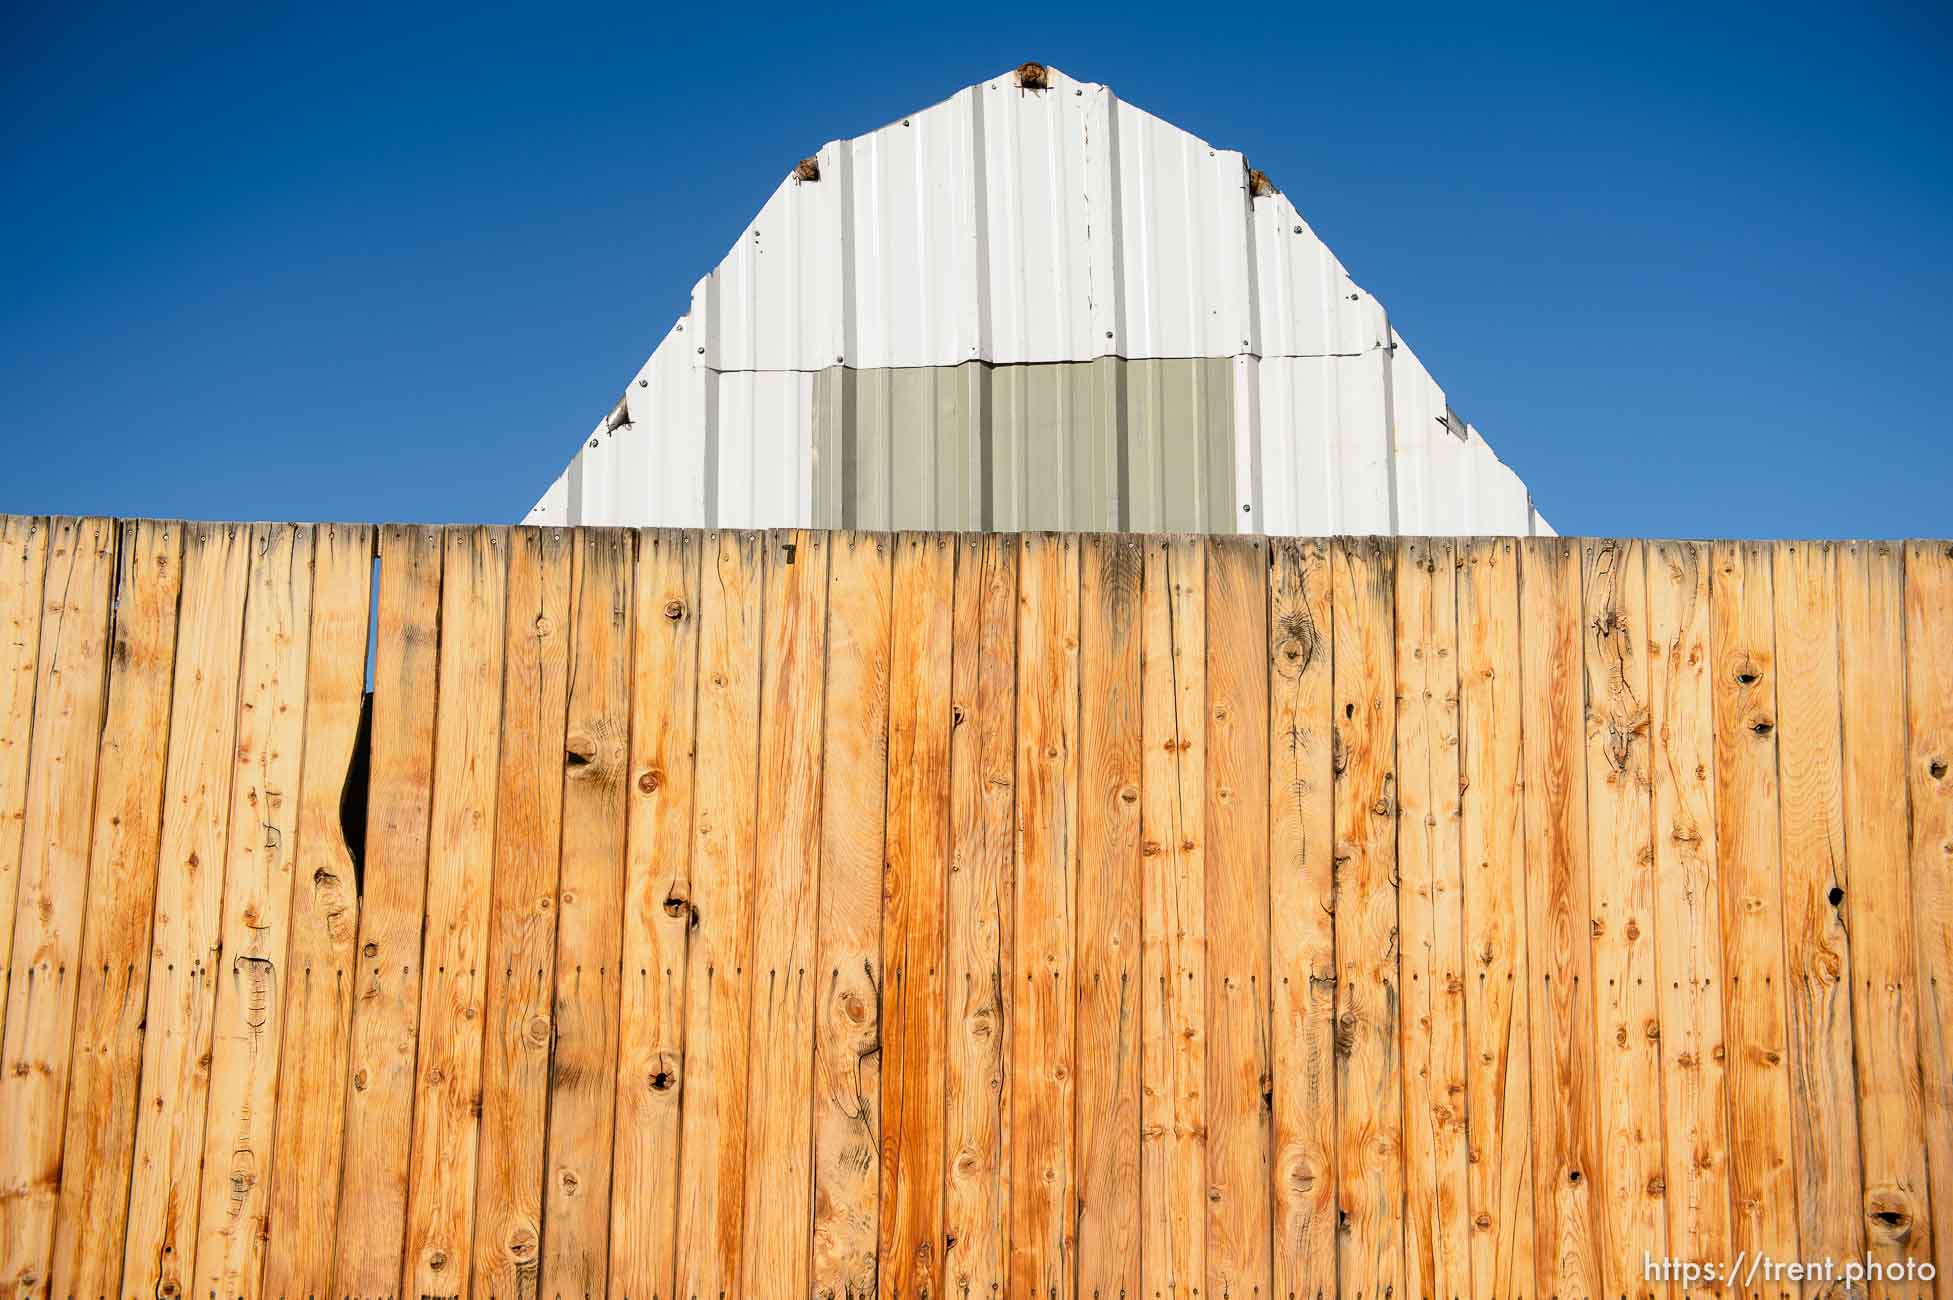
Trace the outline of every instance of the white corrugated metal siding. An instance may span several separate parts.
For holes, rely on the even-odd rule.
[[[818,180],[785,179],[719,266],[694,287],[690,308],[627,388],[624,423],[604,420],[529,515],[532,522],[752,526],[837,525],[816,502],[863,499],[853,487],[816,491],[837,469],[817,464],[815,376],[838,367],[863,373],[984,363],[997,368],[1090,362],[1096,359],[1226,359],[1234,368],[1230,429],[1235,508],[1224,521],[1200,514],[1211,531],[1521,533],[1544,530],[1520,482],[1455,414],[1375,299],[1362,290],[1281,193],[1250,196],[1245,161],[1120,100],[1104,87],[1051,71],[1047,89],[1023,89],[1009,73],[861,137],[821,148]],[[899,435],[969,441],[969,409],[924,423]],[[940,527],[974,526],[960,505],[921,522]],[[1069,526],[1106,526],[1096,502]],[[1108,490],[1121,501],[1143,486],[1119,483]],[[890,482],[874,490],[899,495],[910,485]],[[1168,502],[1161,516],[1190,517]]]

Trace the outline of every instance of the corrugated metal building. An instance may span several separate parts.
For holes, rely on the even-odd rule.
[[[1486,534],[1550,533],[1523,484],[1461,417],[1387,318],[1281,195],[1243,160],[1118,99],[1109,89],[1031,63],[876,131],[827,145],[787,177],[718,267],[698,283],[682,316],[527,517],[530,523],[704,526]]]

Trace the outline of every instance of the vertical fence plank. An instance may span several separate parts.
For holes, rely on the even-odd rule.
[[[819,749],[808,740],[822,734],[829,540],[823,532],[778,532],[766,537],[762,690],[760,710],[758,835],[752,913],[752,999],[748,1053],[750,1109],[746,1135],[744,1258],[741,1271],[746,1295],[767,1300],[804,1300],[809,1294],[811,1191],[810,1151],[813,975],[823,783]]]
[[[707,535],[700,651],[694,865],[691,900],[694,930],[687,956],[685,1055],[676,1295],[710,1297],[742,1294],[741,1264],[743,1231],[750,951],[762,631],[763,539],[757,534],[724,532]]]
[[[1920,541],[1907,544],[1904,561],[1908,773],[1911,825],[1910,861],[1916,934],[1924,1135],[1928,1169],[1933,1258],[1941,1300],[1953,1298],[1953,775],[1953,626],[1953,542]]]
[[[1367,539],[1338,539],[1332,562],[1334,715],[1340,764],[1335,779],[1337,1007],[1338,1204],[1345,1230],[1339,1244],[1339,1274],[1344,1294],[1373,1300],[1403,1291],[1404,1213],[1399,980],[1394,711],[1395,691],[1392,554],[1389,544]]]
[[[1206,885],[1211,977],[1208,986],[1208,1293],[1220,1297],[1266,1296],[1272,1286],[1270,1164],[1272,1083],[1269,1054],[1268,678],[1267,549],[1261,538],[1210,538],[1207,542],[1207,610]]]
[[[305,735],[298,803],[289,939],[282,983],[282,1029],[273,1133],[276,1156],[265,1176],[266,1232],[262,1295],[299,1298],[320,1294],[330,1282],[330,1250],[317,1231],[320,1206],[337,1198],[359,894],[359,825],[347,787],[362,775],[367,735],[365,676],[371,610],[375,530],[369,526],[329,525],[315,529],[313,591],[306,686]]]
[[[506,528],[449,528],[444,530],[441,635],[420,1004],[408,1186],[406,1244],[400,1295],[466,1297],[469,1292],[468,1252],[472,1237],[482,1078],[483,1018],[490,902],[496,838],[497,782],[509,541]]]
[[[313,539],[310,528],[263,524],[254,526],[225,872],[209,1094],[199,1205],[193,1295],[237,1296],[256,1293],[263,1275],[268,1170],[272,1163],[282,1003],[301,772],[313,578]]]
[[[140,1068],[148,973],[147,953],[154,903],[181,580],[182,524],[143,520],[124,524],[121,538],[107,708],[103,726],[75,1016],[75,1037],[61,1165],[62,1181],[49,1271],[49,1295],[89,1299],[118,1295]]]
[[[1271,1068],[1273,1089],[1273,1297],[1277,1300],[1335,1300],[1336,1281],[1334,1033],[1335,1007],[1331,633],[1329,556],[1324,543],[1286,539],[1271,542],[1268,742],[1270,749]]]
[[[1142,1167],[1141,1277],[1143,1294],[1164,1300],[1190,1300],[1206,1282],[1206,1057],[1207,972],[1205,867],[1206,603],[1205,549],[1199,537],[1173,537],[1145,542],[1144,604],[1142,818],[1143,916],[1142,1063]]]
[[[1073,1129],[1075,982],[1074,924],[1077,839],[1078,539],[1064,534],[1026,534],[1021,538],[1016,843],[1017,869],[1013,921],[1018,973],[1012,1043],[1011,1143],[1011,1296],[1035,1294],[1050,1300],[1072,1300],[1074,1292]]]
[[[1608,1295],[1652,1296],[1659,1284],[1645,1278],[1646,1255],[1666,1256],[1665,1162],[1663,1145],[1659,1006],[1656,987],[1656,930],[1648,692],[1646,562],[1640,542],[1601,539],[1582,543],[1583,641],[1592,954],[1602,1183],[1599,1192],[1604,1244],[1600,1271]]]
[[[690,921],[694,722],[697,695],[700,592],[700,535],[658,529],[640,534],[636,590],[636,624],[629,802],[621,966],[623,972],[611,1232],[609,1291],[618,1300],[669,1300],[673,1293],[684,1015],[684,980]]]
[[[1525,769],[1528,959],[1532,971],[1531,1014],[1536,1250],[1539,1295],[1572,1297],[1602,1295],[1601,1218],[1592,1182],[1602,1169],[1597,1141],[1596,1052],[1590,940],[1590,907],[1582,679],[1580,554],[1575,543],[1557,539],[1527,539],[1521,543],[1520,617]]]
[[[1722,1000],[1721,928],[1712,765],[1715,747],[1709,647],[1709,554],[1706,545],[1659,541],[1647,547],[1650,732],[1653,783],[1658,1003],[1662,1026],[1663,1110],[1668,1242],[1671,1255],[1686,1261],[1713,1262],[1731,1259],[1729,1178]]]
[[[534,1300],[539,1288],[544,1165],[564,780],[562,772],[571,653],[571,534],[564,531],[516,528],[508,534],[507,611],[499,701],[501,721],[483,1017],[482,1097],[469,1284],[474,1295],[492,1300]]]
[[[889,1300],[942,1296],[945,1054],[945,944],[954,553],[942,535],[903,533],[895,541],[882,956],[885,990],[882,1032],[880,1200],[880,1294]]]
[[[1081,562],[1077,1040],[1078,1293],[1082,1300],[1139,1300],[1139,1034],[1141,890],[1140,847],[1141,718],[1140,619],[1142,556],[1138,538],[1102,534],[1084,541]]]
[[[215,979],[211,966],[219,951],[224,852],[229,818],[249,552],[249,528],[240,525],[194,524],[186,528],[177,653],[155,903],[149,955],[149,985],[122,1282],[124,1296],[183,1297],[194,1265],[194,1209],[203,1152]]]
[[[1527,870],[1523,797],[1523,755],[1517,545],[1511,538],[1466,542],[1458,582],[1460,850],[1466,933],[1465,981],[1472,1295],[1482,1300],[1523,1300],[1536,1286],[1529,989],[1526,918]]]
[[[1872,1259],[1887,1266],[1934,1258],[1921,1086],[1919,1005],[1907,834],[1910,812],[1906,765],[1904,617],[1901,550],[1889,542],[1851,543],[1837,547],[1844,790],[1848,890],[1844,913],[1854,931],[1877,939],[1854,947],[1852,1000],[1864,1187],[1865,1246]],[[1871,1281],[1871,1296],[1918,1296],[1925,1288],[1917,1281]]]
[[[813,1287],[820,1300],[863,1300],[877,1293],[879,1151],[881,955],[880,904],[883,851],[890,659],[891,559],[886,538],[867,534],[838,533],[831,546],[824,744],[826,798],[823,802],[816,975],[814,1142],[815,1153]]]
[[[618,1044],[619,966],[632,677],[634,534],[619,529],[585,529],[576,534],[572,559],[572,654],[564,751],[561,853],[545,1169],[541,1285],[544,1296],[602,1296],[607,1279],[612,1147]],[[732,887],[752,869],[749,855],[726,867]],[[748,655],[739,668],[749,678],[757,673],[757,658]],[[728,789],[738,789],[737,774],[727,773]],[[733,961],[731,982],[738,984],[738,961]],[[745,785],[750,788],[751,757],[747,758]]]
[[[947,895],[946,972],[949,1022],[946,1090],[945,1273],[951,1297],[991,1300],[1001,1294],[1006,1274],[1008,1149],[1009,948],[1014,809],[1017,553],[1014,538],[989,535],[959,538],[954,597],[953,692],[955,724],[951,732],[951,863]]]
[[[61,1180],[62,1125],[72,1046],[95,794],[106,692],[116,555],[116,526],[105,519],[62,519],[51,523],[33,727],[35,749],[28,776],[0,1070],[0,1277],[17,1297],[44,1296]]]
[[[1402,1020],[1402,1078],[1406,1207],[1404,1286],[1407,1294],[1457,1298],[1471,1294],[1471,1269],[1465,1067],[1465,1020],[1462,886],[1456,550],[1448,539],[1408,539],[1398,544],[1395,565],[1396,757]]]
[[[1781,897],[1775,641],[1770,552],[1755,543],[1716,543],[1711,554],[1711,667],[1714,685],[1716,838],[1720,870],[1733,1245],[1748,1258],[1797,1258],[1796,1188],[1791,1141]]]
[[[333,1245],[333,1282],[327,1294],[364,1300],[395,1294],[403,1274],[407,1186],[421,975],[421,933],[428,854],[437,683],[442,546],[438,530],[390,525],[382,530],[366,853],[363,871],[355,1002],[349,1051],[345,1130],[336,1224],[323,1224]]]
[[[1852,1038],[1850,949],[1844,921],[1846,832],[1842,806],[1840,673],[1835,549],[1828,543],[1782,542],[1773,547],[1772,572],[1777,676],[1783,920],[1785,934],[1787,1037],[1800,1248],[1806,1259],[1848,1260],[1863,1256],[1864,1239],[1857,1125],[1839,1121],[1856,1107]]]
[[[34,712],[49,525],[47,519],[0,514],[0,718],[6,725],[0,729],[0,1027],[4,1026],[6,984],[12,955],[12,939],[22,846]]]

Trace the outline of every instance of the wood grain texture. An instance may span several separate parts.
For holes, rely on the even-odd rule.
[[[1509,538],[1463,542],[1458,576],[1460,853],[1465,922],[1466,1082],[1473,1296],[1523,1298],[1536,1288],[1528,943],[1517,544]]]
[[[1940,1299],[1953,1298],[1953,775],[1953,592],[1953,544],[1945,541],[1908,542],[1904,554],[1908,788],[1911,823],[1910,854],[1916,944],[1924,1147],[1928,1165],[1933,1253]]]
[[[669,1300],[674,1278],[686,957],[691,925],[693,761],[698,673],[701,548],[696,534],[657,529],[639,535],[627,847],[620,966],[623,973],[612,1204],[609,1290],[619,1300]]]
[[[119,551],[107,705],[103,723],[75,1015],[75,1033],[61,1162],[61,1187],[48,1273],[50,1296],[110,1297],[119,1293],[149,971],[148,950],[155,897],[164,778],[167,762],[181,569],[182,524],[138,520],[124,527]]]
[[[477,1140],[474,1219],[468,1283],[474,1295],[492,1300],[535,1300],[539,1284],[543,1178],[556,944],[565,730],[570,669],[572,535],[562,530],[519,529],[509,531],[502,686],[497,697],[501,720],[497,774],[494,847],[482,1023],[482,1109]]]
[[[7,724],[0,732],[0,1029],[4,1026],[5,988],[12,958],[12,939],[21,856],[34,716],[49,527],[47,519],[3,514],[0,518],[0,717]]]
[[[1014,827],[1017,550],[1014,539],[991,535],[959,538],[955,581],[952,685],[950,869],[947,888],[946,981],[948,1005],[944,1203],[945,1275],[951,1297],[985,1300],[1001,1294],[1007,1267],[1009,973]]]
[[[405,1254],[406,1209],[420,998],[423,912],[429,845],[438,673],[438,651],[443,549],[439,530],[388,525],[381,532],[367,827],[341,1172],[335,1221],[321,1224],[334,1249],[331,1295],[367,1300],[398,1294]]]
[[[1457,561],[1453,543],[1441,538],[1400,541],[1395,559],[1396,766],[1402,1017],[1402,1081],[1406,1202],[1404,1284],[1407,1294],[1461,1297],[1471,1292],[1465,1041],[1464,922],[1462,904],[1457,597]]]
[[[601,1296],[608,1277],[608,1244],[620,994],[620,954],[631,699],[635,534],[618,528],[581,530],[572,552],[571,665],[563,759],[562,827],[550,1068],[540,1281],[543,1296]],[[750,881],[751,856],[726,865],[727,874]],[[744,786],[729,772],[728,789],[751,788],[751,754],[747,754]],[[750,679],[757,667],[750,657],[741,665]]]
[[[1273,1207],[1273,1297],[1319,1300],[1336,1295],[1336,1184],[1334,875],[1330,559],[1324,543],[1284,539],[1271,542],[1269,661],[1270,950]]]
[[[1016,883],[1013,918],[1016,966],[1011,1048],[1011,1264],[1008,1294],[1071,1300],[1075,1294],[1074,1139],[1076,916],[1079,539],[1066,535],[1028,534],[1020,539],[1016,858]]]
[[[1531,1077],[1537,1295],[1573,1297],[1603,1295],[1601,1207],[1593,1185],[1602,1168],[1598,1142],[1597,1051],[1594,1012],[1583,702],[1581,559],[1578,544],[1558,538],[1521,541],[1520,609],[1527,889],[1527,952],[1531,975]]]
[[[0,1071],[0,1264],[0,1276],[12,1296],[47,1296],[48,1267],[61,1184],[63,1128],[83,940],[82,932],[109,661],[117,529],[108,519],[59,519],[50,524],[33,724],[34,752],[27,782]]]
[[[1852,542],[1837,546],[1843,759],[1843,808],[1847,827],[1845,920],[1852,932],[1878,935],[1877,942],[1852,946],[1853,1014],[1862,1168],[1865,1248],[1874,1261],[1889,1265],[1934,1258],[1921,1082],[1919,999],[1907,830],[1910,814],[1906,748],[1903,573],[1901,547],[1885,542]],[[1923,1289],[1917,1281],[1873,1281],[1868,1285],[1871,1296],[1918,1296]]]
[[[764,538],[757,534],[722,532],[706,539],[700,651],[691,938],[686,973],[686,1065],[683,1085],[676,1296],[742,1295],[745,1151],[748,1096],[748,1023],[759,741],[760,666]]]
[[[1268,550],[1261,538],[1207,540],[1207,611],[1206,878],[1209,957],[1207,1070],[1208,1146],[1207,1294],[1225,1297],[1265,1296],[1272,1286],[1271,1200],[1272,1082],[1269,1052],[1268,675]]]
[[[1600,1271],[1607,1294],[1650,1297],[1663,1288],[1644,1277],[1647,1252],[1665,1257],[1667,1215],[1656,953],[1656,899],[1652,825],[1646,555],[1640,542],[1602,539],[1582,543],[1583,639],[1592,955],[1603,1183],[1599,1190],[1604,1245]]]
[[[410,1161],[401,1296],[468,1296],[468,1264],[473,1228],[482,1088],[483,1018],[495,849],[498,763],[508,584],[508,530],[452,527],[444,531],[437,711]]]
[[[368,741],[365,674],[371,615],[375,529],[359,525],[321,525],[314,529],[314,570],[306,686],[304,751],[296,814],[297,829],[287,950],[282,986],[284,1002],[276,1103],[271,1129],[276,1157],[263,1175],[266,1241],[261,1294],[277,1298],[316,1295],[330,1282],[330,1250],[314,1228],[321,1207],[336,1199],[343,1132],[343,1109],[357,929],[359,873],[354,855],[364,853],[346,796]]]
[[[752,915],[751,1009],[748,1047],[749,1109],[746,1139],[744,1256],[741,1270],[746,1295],[769,1300],[803,1300],[809,1293],[811,1194],[812,1033],[820,836],[823,783],[819,750],[807,742],[823,728],[829,543],[825,533],[781,532],[767,535],[765,552],[764,639],[760,710],[758,831]]]
[[[831,794],[823,801],[814,1060],[814,1207],[812,1281],[816,1300],[867,1300],[877,1294],[880,1122],[881,899],[890,664],[892,558],[887,537],[844,532],[831,541],[826,695],[830,705],[824,725],[825,787]]]
[[[1776,726],[1778,695],[1770,550],[1755,543],[1716,543],[1711,554],[1711,662],[1716,743],[1716,832],[1721,882],[1720,917],[1723,928],[1724,996],[1732,1206],[1732,1243],[1739,1252],[1782,1260],[1797,1258],[1796,1185],[1792,1144],[1779,847],[1779,795]]]
[[[1084,540],[1081,555],[1081,605],[1077,931],[1076,1157],[1078,1213],[1078,1293],[1082,1300],[1139,1298],[1140,1031],[1142,890],[1141,881],[1141,542],[1132,536],[1104,535]]]
[[[1778,737],[1783,915],[1786,968],[1787,1037],[1792,1106],[1791,1129],[1798,1180],[1798,1235],[1806,1258],[1857,1259],[1865,1251],[1858,1126],[1838,1120],[1855,1109],[1850,948],[1842,905],[1848,900],[1841,764],[1841,712],[1835,553],[1830,543],[1783,543],[1773,546],[1772,577],[1779,691]],[[1812,1296],[1844,1293],[1841,1278],[1828,1288],[1816,1283],[1807,1289]]]
[[[194,1207],[203,1153],[215,987],[213,964],[219,956],[224,857],[229,817],[249,555],[249,528],[241,525],[195,524],[186,527],[167,772],[149,955],[149,985],[122,1275],[122,1295],[172,1300],[185,1295],[194,1263]],[[329,1222],[320,1239],[331,1241]]]
[[[313,574],[313,540],[310,528],[257,524],[253,529],[224,887],[210,1081],[199,1204],[193,1294],[245,1295],[257,1292],[263,1274],[268,1190],[265,1175],[274,1162],[273,1124],[282,1032],[283,992],[303,747]]]
[[[904,532],[895,539],[885,855],[882,908],[882,966],[885,981],[882,1026],[879,1291],[888,1300],[944,1296],[944,1106],[947,1046],[945,951],[948,853],[954,552],[947,537]]]
[[[1142,889],[1143,899],[1141,1269],[1143,1293],[1158,1300],[1190,1300],[1206,1282],[1206,1017],[1208,980],[1205,873],[1206,602],[1205,549],[1199,538],[1176,537],[1145,542],[1143,592],[1142,733]]]
[[[1404,1200],[1397,862],[1396,852],[1395,691],[1393,547],[1367,539],[1338,539],[1332,553],[1335,735],[1338,761],[1333,793],[1336,871],[1338,1202],[1343,1231],[1339,1241],[1339,1278],[1344,1295],[1376,1299],[1404,1292]]]
[[[1663,1113],[1668,1247],[1677,1258],[1705,1261],[1730,1258],[1730,1197],[1723,1026],[1720,897],[1714,785],[1710,770],[1715,748],[1709,629],[1709,550],[1703,544],[1656,542],[1647,546],[1650,735],[1654,817],[1657,994],[1662,1027]]]

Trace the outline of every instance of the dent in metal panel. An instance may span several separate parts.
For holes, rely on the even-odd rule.
[[[875,528],[1233,531],[1233,420],[1228,362],[1218,359],[1131,362],[1104,357],[1091,363],[994,367],[983,365],[863,371],[832,367],[815,378],[812,402],[814,455],[821,468],[812,514],[815,526]]]

